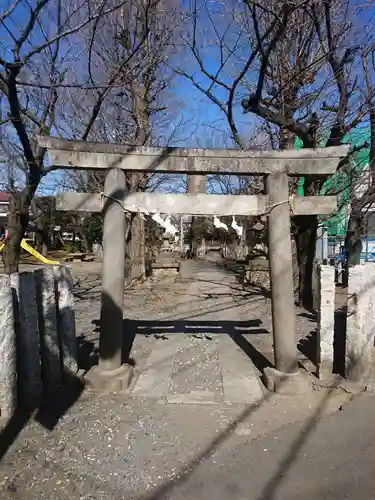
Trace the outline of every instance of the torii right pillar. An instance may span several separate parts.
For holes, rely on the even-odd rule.
[[[276,173],[268,175],[266,183],[270,209],[268,216],[269,254],[272,301],[272,315],[274,350],[275,368],[268,367],[264,369],[264,377],[268,390],[286,394],[302,394],[311,390],[311,383],[308,374],[298,370],[297,345],[295,331],[295,312],[290,219],[290,206],[289,201],[288,178],[286,173]]]

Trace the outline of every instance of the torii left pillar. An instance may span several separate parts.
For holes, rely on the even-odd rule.
[[[108,392],[114,392],[126,389],[129,384],[132,373],[132,367],[122,362],[122,342],[124,333],[123,324],[124,284],[125,250],[125,228],[126,220],[123,206],[117,200],[124,200],[126,188],[125,173],[117,168],[111,168],[107,173],[104,186],[104,216],[103,239],[102,285],[101,300],[99,354],[99,363],[87,373],[85,380],[90,387],[96,390]]]

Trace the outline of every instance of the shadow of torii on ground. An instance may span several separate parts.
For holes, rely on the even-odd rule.
[[[137,335],[146,336],[154,336],[158,339],[167,340],[170,335],[184,335],[196,337],[204,337],[208,340],[212,340],[212,335],[228,335],[234,342],[252,361],[258,370],[262,372],[265,367],[273,365],[263,354],[259,352],[245,336],[250,335],[270,335],[270,331],[262,327],[262,321],[258,319],[239,321],[220,320],[216,321],[204,320],[138,320],[124,319],[123,324],[123,337],[122,354],[123,362],[134,366],[135,362],[131,354],[134,342]],[[100,332],[100,320],[93,320],[95,332]],[[95,363],[95,357],[91,357],[92,362]]]

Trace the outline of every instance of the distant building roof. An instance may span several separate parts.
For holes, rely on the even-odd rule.
[[[0,202],[9,202],[10,200],[11,195],[10,194],[6,192],[0,191]]]

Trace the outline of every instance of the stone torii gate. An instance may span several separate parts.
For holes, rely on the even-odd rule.
[[[306,388],[302,375],[298,369],[293,284],[290,215],[326,215],[336,211],[336,196],[290,197],[288,189],[288,176],[319,176],[333,174],[336,170],[340,160],[347,155],[347,147],[343,146],[312,150],[308,149],[258,152],[226,149],[197,149],[132,147],[116,144],[63,140],[50,137],[38,136],[38,145],[47,149],[51,167],[68,169],[107,170],[103,194],[78,193],[68,192],[58,195],[56,209],[61,210],[92,212],[104,212],[102,283],[99,352],[99,363],[87,375],[88,383],[99,389],[118,390],[127,386],[132,368],[122,362],[124,274],[125,250],[125,212],[167,213],[173,215],[258,215],[267,214],[269,218],[269,257],[270,265],[275,368],[265,370],[264,374],[268,388],[277,392],[303,392]],[[230,195],[127,193],[124,171],[163,172],[198,174],[266,175],[267,195]]]

